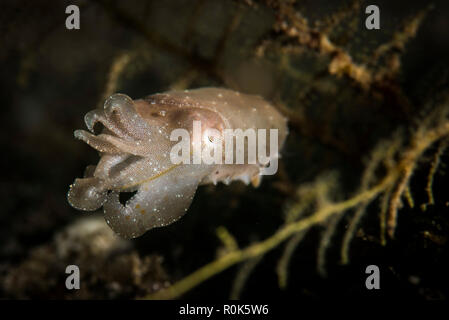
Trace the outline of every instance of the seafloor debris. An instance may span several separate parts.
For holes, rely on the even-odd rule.
[[[42,296],[57,298],[76,299],[105,298],[133,298],[146,293],[154,292],[165,286],[169,285],[169,279],[162,265],[162,257],[155,255],[146,256],[142,259],[132,247],[132,243],[117,236],[112,231],[104,222],[103,217],[96,216],[80,219],[59,232],[50,243],[40,246],[32,250],[28,258],[15,268],[11,269],[5,276],[2,286],[7,297],[14,298],[30,298]],[[80,270],[80,290],[67,290],[65,283],[67,275],[64,271],[68,265],[77,265]]]

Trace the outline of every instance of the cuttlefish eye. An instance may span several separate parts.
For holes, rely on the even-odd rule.
[[[260,176],[266,166],[266,162],[236,164],[210,163],[175,163],[171,161],[170,152],[178,142],[170,140],[170,133],[177,129],[185,129],[188,137],[194,136],[194,120],[201,124],[200,138],[203,144],[212,148],[223,145],[225,141],[223,132],[227,129],[278,129],[278,136],[277,146],[281,147],[288,133],[286,120],[274,107],[258,96],[248,95],[225,89],[213,88],[203,88],[186,91],[173,91],[152,95],[140,100],[133,100],[125,94],[115,94],[106,99],[104,107],[88,112],[85,117],[85,123],[90,132],[79,130],[75,131],[75,137],[82,140],[100,152],[101,157],[97,166],[89,167],[84,178],[77,179],[70,187],[67,197],[70,204],[80,210],[93,211],[103,207],[106,222],[119,235],[126,238],[138,237],[150,229],[168,225],[182,217],[188,209],[198,186],[202,184],[222,182],[227,184],[233,180],[241,180],[247,184],[251,181],[256,187],[260,182]],[[133,192],[133,196],[123,203],[120,200],[120,193]],[[268,158],[277,158],[279,150],[270,147]],[[104,128],[101,133],[95,134],[93,129],[96,123],[101,123]]]

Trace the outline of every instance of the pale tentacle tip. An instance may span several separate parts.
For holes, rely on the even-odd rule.
[[[133,103],[133,101],[128,95],[119,93],[117,93],[112,95],[107,98],[104,104],[104,108],[105,112],[109,115],[113,113],[115,110],[119,110],[125,106],[128,107],[132,107]]]

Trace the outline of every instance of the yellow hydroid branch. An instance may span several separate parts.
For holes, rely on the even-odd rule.
[[[351,199],[341,202],[329,205],[306,218],[296,222],[287,225],[278,230],[274,235],[263,241],[250,246],[244,249],[230,252],[216,260],[204,266],[178,282],[167,288],[156,293],[146,296],[145,299],[172,299],[180,296],[195,287],[203,281],[240,262],[248,259],[256,257],[274,248],[292,235],[309,227],[325,220],[333,214],[347,210],[356,206],[363,202],[372,200],[388,186],[393,181],[393,176],[389,175],[386,179],[376,186],[371,189],[361,193]]]

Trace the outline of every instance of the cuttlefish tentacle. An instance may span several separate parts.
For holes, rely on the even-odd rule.
[[[94,133],[94,126],[98,123],[100,123],[118,137],[128,140],[135,140],[135,139],[148,141],[151,136],[151,131],[147,122],[140,117],[133,107],[133,102],[131,98],[123,94],[114,94],[105,101],[103,109],[97,109],[90,111],[85,115],[84,120],[89,132]]]
[[[90,111],[85,115],[84,120],[86,126],[91,133],[95,134],[94,128],[97,123],[100,123],[112,133],[119,137],[124,138],[129,138],[129,136],[117,127],[117,125],[112,122],[106,115],[103,109],[97,109]]]
[[[119,235],[126,238],[133,238],[141,235],[151,228],[164,226],[173,223],[184,215],[189,207],[200,181],[198,174],[192,175],[189,166],[177,166],[154,179],[150,179],[137,187],[137,193],[132,197],[123,205],[119,200],[120,191],[114,191],[108,194],[104,207],[105,218],[109,226]],[[196,169],[205,173],[211,169],[203,166],[201,169],[197,167]]]
[[[153,131],[149,125],[136,111],[133,100],[129,96],[122,94],[114,94],[107,99],[104,105],[104,113],[117,129],[121,131],[125,135],[131,139],[136,140],[141,140],[147,142],[151,142],[152,132]]]
[[[105,203],[107,194],[107,190],[104,185],[104,181],[97,177],[89,177],[91,178],[75,179],[74,183],[70,187],[67,197],[70,204],[74,207],[81,210],[88,211],[93,211],[99,209]]]
[[[148,155],[148,147],[144,144],[138,141],[125,140],[109,134],[104,134],[94,135],[84,130],[76,130],[74,134],[76,138],[81,140],[85,142],[95,149],[101,152],[106,153],[119,153],[123,152],[135,155],[144,156]]]

